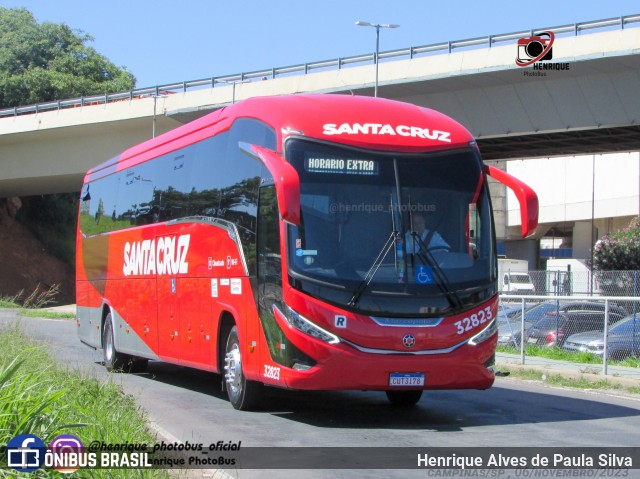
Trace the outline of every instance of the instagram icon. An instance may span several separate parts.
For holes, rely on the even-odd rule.
[[[64,434],[56,437],[49,446],[49,450],[53,460],[53,468],[58,471],[65,474],[69,474],[78,470],[82,464],[82,460],[85,450],[83,443],[76,437],[72,435]]]

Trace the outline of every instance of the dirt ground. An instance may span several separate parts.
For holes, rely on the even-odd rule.
[[[75,295],[74,272],[72,268],[60,260],[48,254],[39,240],[34,237],[32,233],[14,219],[7,208],[0,207],[0,297],[12,296],[23,290],[26,297],[40,285],[41,289],[47,289],[56,284],[60,285],[60,293],[57,297],[56,304],[66,304],[75,303]]]

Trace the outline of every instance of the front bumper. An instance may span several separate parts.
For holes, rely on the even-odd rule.
[[[437,389],[488,389],[494,382],[493,362],[497,339],[497,332],[481,343],[474,345],[466,341],[459,346],[437,351],[420,351],[411,353],[369,350],[359,348],[344,341],[333,345],[310,337],[287,324],[285,319],[276,314],[278,323],[288,338],[296,347],[316,361],[316,365],[306,370],[300,370],[280,366],[279,385],[294,389],[339,390]],[[418,387],[389,386],[391,373],[424,373],[424,386]]]

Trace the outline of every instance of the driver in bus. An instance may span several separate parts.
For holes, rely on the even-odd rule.
[[[407,231],[406,236],[406,250],[408,254],[419,253],[420,251],[420,244],[417,238],[419,236],[426,247],[430,250],[443,250],[447,251],[451,250],[450,246],[436,230],[427,228],[425,216],[421,214],[413,214],[412,223],[412,231]],[[414,241],[414,233],[416,237]]]

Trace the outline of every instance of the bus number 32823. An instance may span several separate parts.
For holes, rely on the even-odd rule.
[[[268,365],[264,365],[264,377],[269,378],[276,380],[280,380],[280,369],[281,368]]]
[[[457,334],[462,334],[471,330],[483,324],[492,319],[493,318],[490,306],[483,309],[485,310],[479,310],[477,314],[473,314],[469,316],[471,317],[466,317],[461,320],[454,323],[457,329]]]

